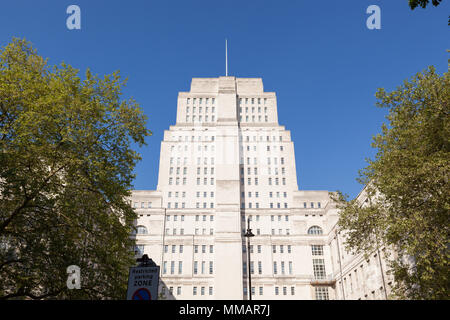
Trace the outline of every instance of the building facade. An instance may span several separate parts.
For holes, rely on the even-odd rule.
[[[379,293],[379,278],[374,264],[370,270],[377,292],[376,296],[371,295],[372,288],[360,289],[361,295],[346,289],[355,266],[359,266],[362,258],[347,255],[336,231],[338,211],[330,199],[328,191],[306,191],[298,189],[294,147],[289,131],[278,124],[277,101],[275,92],[264,92],[261,78],[238,78],[227,76],[216,78],[192,78],[190,92],[180,92],[178,96],[176,124],[165,131],[161,145],[158,183],[156,191],[133,190],[131,202],[138,214],[136,238],[137,242],[136,255],[148,254],[161,268],[160,295],[166,299],[248,299],[251,290],[252,299],[351,299],[384,298]],[[251,239],[249,262],[245,234],[249,222],[254,235]],[[365,283],[366,274],[360,272],[360,282]],[[251,289],[248,284],[249,268],[251,275]]]

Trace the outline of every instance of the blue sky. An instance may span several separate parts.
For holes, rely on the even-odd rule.
[[[83,71],[89,67],[95,73],[102,75],[118,70],[130,80],[123,94],[137,99],[148,118],[148,127],[154,134],[147,139],[148,145],[140,149],[143,159],[136,168],[135,189],[156,189],[160,146],[164,130],[175,123],[177,92],[189,90],[191,77],[216,77],[224,75],[224,39],[229,38],[229,74],[238,77],[262,77],[265,91],[276,91],[278,100],[279,123],[289,129],[295,146],[299,189],[326,190],[340,190],[352,196],[356,196],[362,187],[355,180],[367,157],[373,157],[376,151],[370,147],[371,137],[380,130],[386,111],[375,107],[375,91],[381,86],[391,91],[405,79],[433,64],[441,74],[447,70],[449,35],[448,16],[450,12],[449,0],[438,6],[410,11],[406,0],[287,1],[279,0],[226,0],[157,1],[139,0],[125,1],[105,0],[48,0],[32,1],[3,1],[0,10],[0,47],[6,45],[13,36],[23,37],[32,42],[41,56],[48,57],[51,64],[57,64],[63,61]],[[82,19],[81,30],[67,30],[66,25],[66,8],[73,3],[80,6]],[[381,30],[366,29],[366,8],[373,4],[381,7]]]

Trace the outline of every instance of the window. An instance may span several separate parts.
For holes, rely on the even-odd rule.
[[[144,251],[144,245],[136,245],[135,248],[135,255],[139,255],[139,256],[143,255]]]
[[[311,247],[312,251],[312,255],[315,256],[319,255],[323,255],[323,245],[312,245]]]
[[[326,287],[316,287],[315,290],[315,294],[316,300],[329,300],[328,288]]]
[[[197,295],[197,287],[193,287],[193,295]]]
[[[325,268],[324,259],[313,259],[313,266],[314,278],[317,279],[325,279],[326,277]]]
[[[307,233],[311,235],[319,235],[323,234],[323,231],[321,227],[317,226],[313,226],[309,228]]]
[[[138,234],[148,234],[148,231],[146,227],[141,225],[139,225],[138,227],[137,225],[136,232]]]

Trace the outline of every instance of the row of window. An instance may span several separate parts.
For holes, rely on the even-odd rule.
[[[208,150],[214,152],[215,150],[215,146],[214,144],[212,145],[208,148],[208,144],[202,145],[203,144],[198,144],[197,147],[197,151],[200,152],[204,151],[207,152]],[[180,153],[182,152],[182,149],[184,149],[184,151],[188,151],[189,147],[190,146],[186,144],[184,147],[182,145],[178,145],[177,149],[176,151]],[[175,151],[175,147],[173,144],[171,147],[171,152],[172,154],[176,154]],[[194,146],[192,146],[192,151],[194,151]]]
[[[183,272],[183,261],[178,261],[178,274],[182,274]],[[170,274],[175,274],[175,261],[171,261],[170,264]],[[165,261],[163,263],[163,274],[167,274],[167,267],[168,263],[169,262]]]
[[[257,120],[256,121],[256,116],[252,115],[254,116],[251,116],[251,122],[262,122],[262,117],[261,115],[257,116]],[[244,122],[244,118],[245,120],[245,122],[250,122],[250,118],[249,116],[245,116],[245,118],[243,116],[239,116],[239,120],[240,122]],[[264,122],[268,122],[268,115],[264,116]]]
[[[175,209],[182,208],[182,209],[186,208],[186,204],[185,202],[177,203],[179,202],[174,202],[173,204],[174,204],[173,208]],[[196,206],[197,209],[202,208],[206,209],[208,208],[208,204],[207,202],[203,202],[203,206],[201,208],[201,204],[198,202],[197,201]],[[170,209],[172,209],[172,205],[171,201],[167,203],[167,208]],[[209,204],[209,208],[214,208],[214,203],[212,202],[210,203]]]
[[[140,208],[152,208],[152,202],[140,202]],[[133,208],[139,208],[139,202],[134,202]],[[203,185],[207,185],[207,178],[203,178]],[[310,202],[310,208],[315,208],[314,202]],[[172,178],[169,178],[169,185],[172,185],[173,181]],[[215,184],[214,183],[214,178],[210,178],[211,185]],[[321,203],[317,201],[317,208],[321,208]],[[254,194],[257,199],[259,196],[259,192],[255,192]],[[168,192],[168,198],[172,197],[172,192]],[[245,198],[245,193],[241,191],[241,197]],[[283,197],[285,198],[287,197],[287,193],[283,191]],[[248,197],[251,198],[252,196],[252,192],[248,192]],[[269,197],[272,198],[273,196],[273,192],[269,192]],[[280,192],[276,192],[276,197],[279,198],[280,196]],[[197,185],[200,185],[200,178],[197,178]],[[258,178],[255,178],[255,185],[258,185]],[[307,208],[307,202],[303,202],[304,208]],[[183,185],[187,184],[185,178],[183,178]],[[179,193],[175,191],[175,197],[178,198]],[[259,208],[259,203],[255,203],[255,208]],[[274,208],[274,204],[270,202],[270,208]],[[281,208],[281,204],[277,202],[277,208]],[[197,191],[197,197],[200,197],[201,192]],[[183,199],[186,194],[183,190],[182,195]],[[205,192],[203,192],[203,197],[207,197]],[[211,192],[211,197],[214,197],[214,192]],[[287,208],[287,203],[285,203],[283,207]],[[181,207],[185,209],[184,202]],[[175,185],[179,185],[179,179],[177,184],[177,180]],[[243,178],[241,178],[241,182],[243,185]],[[243,203],[243,208],[245,208],[245,203]],[[178,208],[178,204],[176,204],[175,208]],[[248,184],[251,185],[251,181],[250,180]],[[252,205],[250,204],[249,208],[252,208]],[[278,182],[276,177],[275,183]],[[196,207],[200,209],[200,205]],[[170,208],[170,203],[167,207]],[[210,207],[213,208],[213,206]]]
[[[171,221],[171,215],[167,215],[166,217],[166,221]],[[200,215],[196,215],[195,217],[195,221],[200,221]],[[207,221],[207,215],[202,215],[202,219],[203,221]],[[178,217],[178,215],[173,215],[173,221],[177,221]],[[214,216],[212,215],[210,215],[209,218],[210,221],[214,221]],[[181,215],[181,221],[184,221],[184,215]]]
[[[239,141],[242,142],[245,140],[247,142],[250,142],[250,136],[248,135],[242,136],[242,134],[239,138]],[[252,141],[255,142],[257,141],[257,136],[252,136]],[[277,141],[276,138],[276,136],[272,136],[272,140],[273,142]],[[266,136],[266,141],[269,142],[270,142],[270,136]],[[263,141],[263,137],[261,134],[259,137],[259,141]],[[278,142],[279,141],[283,141],[282,136],[279,136]],[[245,136],[245,139],[244,138]]]
[[[197,141],[200,142],[211,142],[215,141],[215,136],[199,136],[201,135],[197,136]],[[172,135],[173,141],[179,141],[179,142],[183,141],[183,136],[178,136]],[[187,142],[189,141],[189,136],[185,135],[184,137],[184,141]],[[195,136],[190,136],[191,138],[191,142],[194,142],[195,140]],[[207,131],[207,129],[204,130]],[[201,139],[204,138],[204,140]],[[165,141],[167,141],[166,139]]]
[[[200,265],[199,262],[200,261],[194,261],[194,266],[193,271],[196,276],[196,274],[200,274],[199,272],[201,271],[201,275],[202,274],[206,274],[207,270],[206,269],[206,262],[202,260]],[[209,266],[208,270],[209,274],[213,274],[213,261],[209,261]],[[201,266],[201,269],[199,271],[199,265]]]
[[[267,145],[266,147],[266,151],[268,152],[275,151],[275,152],[277,151],[277,147],[276,145],[272,146],[272,149],[271,148],[271,146]],[[249,145],[246,146],[246,151],[251,151],[251,146]],[[280,152],[284,151],[284,147],[283,146],[279,146],[279,148]],[[253,151],[257,151],[257,145],[254,145],[253,147]],[[244,146],[241,145],[240,147],[241,151],[244,151]]]
[[[274,178],[274,179],[270,177],[269,179],[268,177],[268,185],[280,185],[280,181],[279,178]],[[250,178],[247,178],[247,185],[252,185],[252,178],[248,177]],[[254,178],[254,185],[259,185],[259,178]],[[240,181],[241,185],[244,185],[245,181],[246,180],[242,177],[241,176]],[[286,185],[286,178],[283,177],[281,183],[282,181],[282,185]],[[201,178],[197,178],[197,180],[199,179]]]
[[[205,287],[200,287],[200,295],[205,295]],[[197,295],[197,288],[195,285],[193,288],[193,295]],[[213,287],[209,287],[209,295],[213,295]],[[181,292],[180,293],[181,295]]]
[[[255,221],[257,222],[260,221],[260,215],[256,215],[255,217]],[[289,216],[285,214],[284,219],[286,222],[289,221]],[[253,217],[252,215],[248,215],[247,218],[251,221],[253,221]],[[282,220],[282,215],[278,215],[278,221],[281,222]],[[271,221],[274,222],[275,220],[275,216],[273,215],[271,215]],[[242,215],[242,221],[245,221],[245,217],[246,216]]]
[[[206,261],[201,261],[199,264],[199,261],[194,261],[193,269],[193,273],[196,274],[213,274],[213,261],[209,261],[208,265],[208,269],[205,268],[207,268]],[[175,274],[176,265],[176,261],[170,261],[170,272],[168,269],[169,262],[164,260],[163,265],[163,274]],[[183,261],[178,261],[177,268],[178,274],[182,274],[183,272]],[[199,268],[200,265],[200,270]]]
[[[239,113],[242,114],[244,110],[246,112],[244,113],[249,113],[249,109],[251,112],[252,113],[261,113],[263,109],[261,108],[263,107],[259,106],[257,107],[248,107],[242,108],[244,107],[239,107]],[[267,107],[264,107],[264,113],[267,113]]]
[[[277,250],[277,245],[272,245],[272,253],[280,253],[282,254],[286,252],[290,254],[292,251],[292,245],[278,245],[279,249]],[[199,249],[201,246],[201,253],[214,253],[214,245],[194,245],[194,253],[199,253]],[[323,256],[323,245],[312,245],[311,248],[313,256]],[[262,245],[256,245],[257,249],[257,253],[262,253]],[[171,245],[171,252],[176,254],[176,245]],[[178,253],[183,253],[184,245],[179,245]],[[168,254],[169,245],[164,245],[164,252]],[[246,253],[247,247],[244,243],[242,249],[243,253]],[[254,254],[254,245],[250,245],[250,252]],[[145,234],[148,232],[144,226],[138,226],[138,228],[145,228]],[[349,278],[351,279],[351,274],[349,274]],[[206,249],[209,247],[209,250]],[[356,268],[355,273],[356,275]],[[343,279],[346,280],[346,278]]]
[[[206,165],[208,164],[208,159],[209,158],[205,157],[203,159],[203,164]],[[201,157],[197,157],[197,165],[201,165]],[[180,165],[181,163],[181,159],[179,156],[176,160],[177,160],[177,165]],[[170,165],[173,165],[174,163],[174,157],[171,157],[170,160]],[[214,165],[214,159],[212,156],[210,159],[210,164],[213,165]],[[187,157],[184,157],[183,162],[184,165],[188,164],[187,163]]]
[[[322,229],[318,226],[313,226],[308,229],[308,234],[313,235],[322,235],[323,233]],[[323,255],[323,246],[317,245],[312,245],[312,251],[313,255]],[[136,234],[148,234],[148,229],[144,226],[140,225],[136,227]],[[177,234],[177,230],[175,227],[172,232],[173,236]],[[199,228],[195,228],[195,235],[199,235]],[[202,228],[202,235],[206,235],[206,228]],[[182,227],[180,230],[180,235],[184,235],[184,230]],[[215,216],[211,215],[209,220],[214,222],[214,217]],[[286,235],[290,235],[290,229],[286,229]],[[284,229],[278,229],[279,233],[277,234],[282,235],[282,230]],[[170,228],[166,228],[166,233],[168,236]],[[257,231],[257,235],[260,235],[260,229],[256,229]],[[170,221],[170,217],[169,215],[166,217],[167,221]],[[206,215],[203,215],[203,221],[206,221]],[[275,235],[275,229],[271,229],[273,235]],[[213,233],[213,229],[210,229],[210,235],[214,234]],[[177,221],[177,215],[174,216],[174,221]],[[181,216],[181,221],[184,221],[184,215]],[[196,221],[199,221],[199,215],[196,216]],[[245,233],[246,229],[242,229],[243,233]],[[290,245],[288,248],[290,254]],[[275,251],[275,246],[274,249]]]
[[[245,202],[242,202],[241,205],[241,209],[247,209],[245,208],[251,209],[253,208],[253,204],[250,202],[247,203],[247,207]],[[257,208],[261,208],[260,207],[258,202],[256,202],[254,208],[259,209]],[[270,203],[269,206],[271,208],[275,208],[274,203]],[[276,207],[279,208],[281,208],[281,203],[276,203]],[[288,208],[288,203],[284,203],[284,208]]]
[[[292,246],[290,245],[279,245],[279,253],[284,253],[285,251],[285,246],[286,248],[287,253],[292,253]],[[260,245],[256,245],[257,249],[257,253],[261,253],[262,249],[262,246]],[[273,253],[277,253],[277,247],[276,245],[272,245],[272,251]],[[250,253],[254,253],[254,245],[250,245]],[[245,253],[247,249],[247,247],[244,243],[242,249],[243,249],[243,253]]]
[[[215,122],[215,117],[216,116],[212,115],[210,119],[207,114],[206,116],[205,114],[204,118],[203,118],[201,114],[200,116],[199,114],[198,119],[194,114],[191,119],[189,115],[187,115],[186,118],[186,122],[203,122],[203,119],[204,119],[204,122],[209,122],[209,118],[210,120],[211,118],[210,122]],[[192,119],[192,121],[189,120]]]
[[[187,179],[188,178],[184,177],[181,179],[180,177],[176,177],[175,180],[175,185],[180,185],[181,182],[183,184],[181,185],[186,185],[187,181]],[[174,179],[173,177],[169,177],[169,185],[173,185]],[[208,185],[208,178],[204,177],[206,178],[203,178],[203,185]],[[196,180],[196,184],[199,185],[201,185],[201,178],[197,178]],[[214,178],[209,178],[210,184],[210,185],[214,185]]]
[[[203,112],[203,108],[200,106],[199,105],[198,109],[194,106],[192,108],[192,112],[195,113],[198,111],[198,113],[202,113]],[[206,106],[204,109],[206,114],[207,113],[209,112],[209,107]],[[186,113],[188,113],[190,112],[190,108],[188,105],[186,108]],[[215,113],[215,107],[211,107],[211,112],[214,113]]]
[[[272,174],[272,169],[271,167],[267,167],[267,174],[270,175]],[[252,171],[250,167],[247,167],[247,175],[252,175]],[[274,168],[274,174],[277,175],[279,174],[279,168],[277,167]],[[254,175],[258,175],[258,168],[256,167],[254,167],[254,171],[253,169]],[[286,171],[285,167],[282,167],[281,170],[282,175],[285,175]],[[244,168],[241,168],[240,173],[242,175],[244,175]]]
[[[259,198],[259,192],[257,191],[253,193],[250,191],[248,192],[247,193],[249,199],[250,197],[251,199],[252,195],[256,198]],[[273,192],[269,192],[269,198],[273,198],[274,193]],[[245,198],[245,192],[241,192],[241,198]],[[280,198],[280,192],[277,192],[275,193],[277,198]],[[286,198],[287,198],[287,192],[283,192],[283,197]]]
[[[208,146],[208,144],[202,145],[199,144],[197,147],[197,152],[203,152],[201,151],[207,152],[209,151],[213,152],[215,151],[215,147],[214,145]],[[175,155],[175,151],[179,152],[180,153],[184,151],[187,152],[189,151],[189,146],[184,144],[184,148],[182,145],[178,145],[177,150],[175,150],[175,146],[173,144],[170,149],[171,153]],[[267,145],[266,147],[266,151],[269,152],[273,151],[277,153],[277,146],[275,145],[271,147],[272,146]],[[246,151],[249,152],[253,150],[254,152],[258,151],[257,149],[257,145],[253,145],[253,148],[249,145],[246,146]],[[283,146],[279,146],[279,151],[281,152],[285,151]],[[243,153],[244,151],[244,146],[240,144],[240,149]],[[194,147],[191,148],[194,149]]]
[[[290,235],[290,229],[285,229],[285,233],[283,233],[283,229],[278,229],[278,235]],[[257,236],[261,235],[261,231],[258,227],[256,230],[256,234]],[[271,235],[276,235],[276,229],[271,229]],[[242,234],[244,234],[246,233],[246,229],[242,229]]]
[[[191,134],[190,138],[191,137],[190,141],[193,142],[197,140],[199,142],[211,142],[215,141],[215,137],[214,135],[210,136],[202,136],[200,135],[196,136],[192,136]],[[258,141],[257,136],[251,136],[252,138],[251,140],[249,135],[240,135],[239,138],[240,143],[244,141],[248,142],[252,141],[254,142]],[[187,135],[181,136],[177,136],[173,135],[172,137],[174,141],[179,141],[179,142],[183,141],[183,136],[185,142],[189,142],[189,136]],[[282,136],[279,136],[277,141],[276,136],[272,136],[272,139],[270,139],[270,136],[266,136],[266,140],[267,142],[274,141],[272,142],[279,141],[283,141],[283,140]],[[264,140],[263,135],[259,135],[259,141],[263,141]],[[197,137],[197,139],[194,138]],[[204,138],[204,140],[201,139]],[[205,131],[207,130],[206,128]]]
[[[329,300],[329,298],[328,287],[315,287],[315,299],[318,300]],[[275,295],[280,295],[280,287],[276,286],[275,285],[274,290]],[[281,291],[283,295],[287,295],[288,289],[286,286],[283,286]],[[291,295],[295,295],[295,287],[291,285],[290,289],[290,293]],[[256,295],[256,291],[254,286],[250,289],[252,290],[252,295]],[[259,295],[263,295],[263,287],[259,287]],[[245,286],[243,291],[245,296],[247,295],[247,289]]]
[[[208,163],[208,158],[204,156],[203,161],[203,165],[207,165]],[[273,163],[274,165],[278,165],[278,159],[279,158],[275,157],[273,159]],[[284,166],[285,162],[284,157],[280,157],[280,164]],[[201,159],[201,157],[197,157],[197,165],[201,165],[202,164]],[[268,158],[267,159],[267,165],[271,166],[272,162],[270,157]],[[170,165],[174,165],[174,157],[170,157]],[[210,164],[214,166],[214,157],[210,157]],[[247,165],[251,165],[251,158],[247,156]],[[181,159],[179,156],[177,159],[177,165],[181,165]],[[187,157],[184,157],[183,162],[184,165],[188,164],[187,163]],[[254,159],[254,165],[257,165],[258,162],[256,156]],[[240,161],[242,165],[244,162],[244,158],[242,157]],[[173,173],[173,169],[172,168],[172,172],[169,173]],[[243,174],[242,170],[241,168],[241,173]]]
[[[208,167],[204,167],[203,170],[203,174],[207,175],[208,173]],[[169,174],[173,174],[174,173],[174,169],[175,168],[171,167],[169,169]],[[183,175],[186,175],[187,173],[187,167],[183,167]],[[211,167],[209,171],[209,174],[214,174],[214,167]],[[201,173],[201,168],[199,167],[197,167],[197,175],[200,175]],[[176,170],[176,174],[179,175],[180,173],[180,167],[177,167]]]
[[[252,105],[255,104],[256,101],[258,105],[260,105],[262,101],[264,105],[267,103],[267,98],[250,98],[246,97],[248,98],[239,98],[239,105],[242,105],[244,101],[245,104],[249,104],[250,101]]]
[[[287,287],[282,287],[282,291],[283,295],[287,295]],[[279,287],[277,286],[275,286],[275,295],[279,295]],[[291,287],[291,295],[295,295],[295,287]]]
[[[207,251],[210,253],[214,253],[214,246],[212,245],[194,245],[194,253],[199,253],[199,249],[201,246],[201,253],[207,253]],[[184,249],[184,246],[182,245],[177,246],[179,247],[178,253],[183,253]],[[171,253],[176,253],[176,245],[171,245]],[[168,253],[169,247],[169,245],[165,245],[164,248],[164,252],[167,253]],[[210,248],[207,250],[208,246]]]
[[[258,165],[258,157],[254,157],[253,160],[253,165]],[[251,158],[249,157],[246,158],[246,163],[247,165],[251,165]],[[244,165],[244,157],[241,157],[240,160],[240,165]],[[280,158],[281,160],[281,164],[283,165],[285,164],[284,159],[285,158]],[[278,159],[274,157],[275,163],[273,164],[278,165],[277,161],[275,159]],[[271,165],[270,160],[268,160],[268,164],[269,166]],[[270,159],[269,157],[268,159]]]
[[[308,229],[308,234],[316,234],[318,235],[322,234],[322,230],[319,226],[314,226]],[[312,255],[323,255],[323,247],[314,245],[312,247]],[[148,229],[144,226],[137,226],[136,231],[137,234],[148,234]],[[195,231],[195,235],[200,235],[200,229],[196,227]],[[207,235],[206,228],[202,228],[202,235]],[[172,235],[177,235],[177,230],[175,227],[172,231]],[[214,229],[209,229],[209,235],[214,235]],[[261,229],[256,229],[256,235],[261,235]],[[283,229],[278,229],[278,235],[283,235]],[[170,235],[170,228],[166,228],[166,235]],[[290,229],[286,229],[285,235],[290,235]],[[180,235],[184,235],[184,230],[182,227],[180,230]],[[272,235],[275,235],[275,229],[272,229]],[[242,228],[242,233],[245,234],[246,230]],[[213,216],[210,216],[210,221],[214,220]],[[287,251],[290,253],[290,246]],[[202,220],[206,222],[206,219]],[[260,250],[259,246],[257,250]],[[245,250],[245,247],[242,248]],[[183,220],[184,222],[184,215]]]
[[[181,295],[182,291],[182,287],[180,286],[178,286],[176,291],[176,295]],[[200,293],[201,295],[205,295],[205,293],[206,287],[200,287]],[[170,294],[173,295],[174,295],[174,287],[170,285],[169,290]],[[209,287],[208,290],[208,292],[210,296],[213,295],[213,287]],[[165,287],[162,287],[161,289],[161,293],[164,297],[166,293],[165,291]],[[197,287],[193,287],[193,295],[197,295]]]
[[[274,262],[273,263],[273,272],[274,276],[279,274],[278,266],[280,266],[280,273],[281,275],[285,275],[287,274],[292,275],[293,273],[293,262],[289,260],[287,264],[288,268],[287,273],[286,270],[286,263],[285,261],[281,261],[278,265],[276,261]],[[258,269],[258,274],[262,274],[263,272],[262,267],[262,263],[261,261],[257,261]],[[254,266],[254,261],[250,261],[250,273],[253,274],[255,273]],[[243,262],[243,271],[244,275],[248,273],[247,264],[247,262]]]
[[[198,102],[199,105],[201,105],[203,101],[207,104],[211,101],[211,104],[215,104],[215,98],[192,98],[192,102],[194,105]],[[190,104],[191,100],[191,98],[187,98],[187,104]]]
[[[200,192],[202,191],[197,191],[196,193],[196,197],[199,198],[203,195],[204,198],[208,197],[208,192],[206,191]],[[168,193],[168,198],[171,198],[173,194],[176,199],[177,197],[178,199],[180,192],[176,191],[173,193],[170,190]],[[184,198],[186,197],[186,193],[187,192],[183,191],[181,193],[181,197]],[[209,193],[211,198],[214,198],[214,192],[212,191],[210,192]]]
[[[315,208],[315,206],[314,202],[310,202],[310,208]],[[321,208],[321,202],[317,202],[317,208]],[[307,208],[307,202],[304,202],[303,205],[304,208]]]
[[[140,208],[152,208],[152,202],[141,202]],[[138,208],[139,204],[139,202],[134,202],[133,208],[134,206],[134,208]],[[131,204],[131,201],[130,202]]]
[[[170,228],[166,228],[165,234],[168,235],[181,235],[185,235],[184,231],[184,227],[179,230],[179,234],[177,233],[177,229],[176,228],[172,229],[172,233],[170,233]],[[197,235],[208,235],[207,230],[206,228],[202,228],[200,233],[200,229],[199,228],[195,228],[194,234]],[[210,228],[209,231],[209,235],[213,235],[214,233],[214,229]]]

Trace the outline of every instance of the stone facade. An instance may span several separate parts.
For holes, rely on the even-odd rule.
[[[165,131],[161,147],[157,191],[133,190],[131,202],[138,214],[137,255],[145,253],[161,266],[160,293],[167,299],[248,299],[248,265],[245,233],[248,219],[255,235],[251,240],[252,299],[320,299],[371,298],[362,294],[342,293],[339,286],[348,279],[354,266],[359,265],[358,257],[339,258],[335,232],[338,213],[330,199],[328,191],[310,191],[298,190],[294,148],[289,131],[278,124],[277,103],[275,92],[264,92],[261,78],[218,77],[220,78],[192,78],[190,92],[179,92],[176,124]]]

